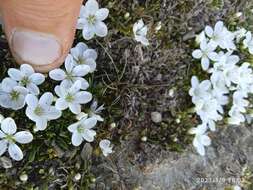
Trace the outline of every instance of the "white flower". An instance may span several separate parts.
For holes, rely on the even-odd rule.
[[[218,61],[214,63],[213,68],[212,68],[208,71],[214,74],[215,73],[216,73],[215,75],[219,74],[220,75],[219,77],[222,81],[223,82],[225,81],[226,86],[229,87],[231,86],[231,82],[235,81],[238,76],[238,66],[235,64],[239,62],[239,57],[236,55],[231,55],[232,52],[226,52],[228,53],[220,52],[216,58],[216,61]],[[221,76],[222,75],[224,76]]]
[[[215,60],[215,58],[217,55],[217,53],[213,51],[216,49],[216,46],[214,46],[214,43],[210,42],[208,44],[206,40],[202,40],[200,43],[200,49],[195,49],[197,50],[193,51],[192,56],[196,59],[201,59],[201,65],[203,70],[208,70],[210,63],[210,59],[213,60]]]
[[[83,119],[69,126],[68,129],[72,134],[72,143],[74,146],[78,146],[85,140],[88,142],[93,142],[96,135],[96,131],[92,129],[96,124],[97,122],[98,121],[94,118],[83,118]]]
[[[101,140],[99,144],[100,149],[101,148],[103,155],[107,157],[107,156],[113,152],[112,150],[113,146],[112,146],[110,141],[106,139],[102,140]]]
[[[253,54],[253,41],[252,34],[249,30],[246,34],[246,39],[243,40],[244,47],[247,48],[248,48],[250,54]]]
[[[23,64],[20,66],[20,70],[14,68],[10,68],[8,71],[8,76],[9,74],[10,78],[18,82],[20,86],[23,86],[27,88],[29,92],[33,94],[38,95],[40,91],[38,87],[36,86],[41,84],[45,81],[45,77],[43,74],[39,73],[35,73],[33,67],[27,64]]]
[[[5,78],[2,82],[0,88],[0,105],[5,108],[10,108],[14,110],[17,110],[23,108],[25,105],[25,96],[27,95],[28,91],[26,88],[20,86],[19,87],[17,82],[9,78]]]
[[[75,82],[77,81],[81,81],[81,89],[86,89],[89,87],[89,83],[83,78],[81,78],[90,72],[90,67],[86,65],[79,65],[75,66],[74,61],[72,55],[69,54],[66,59],[65,62],[65,67],[66,71],[58,68],[51,71],[49,73],[50,78],[57,81],[62,81],[63,84],[66,85],[70,86],[71,85]]]
[[[244,116],[236,106],[232,106],[232,107],[229,112],[229,116],[230,116],[228,119],[228,123],[232,125],[239,125],[244,122],[245,122],[245,118]]]
[[[191,79],[191,89],[189,91],[189,95],[193,97],[192,98],[193,103],[196,103],[199,99],[203,98],[207,98],[207,100],[210,95],[209,90],[210,92],[211,86],[211,84],[209,80],[205,80],[200,83],[199,82],[198,78],[195,76],[194,75]]]
[[[236,107],[237,110],[244,113],[246,112],[246,108],[249,104],[249,101],[245,99],[245,97],[244,93],[243,93],[240,91],[235,91],[233,95],[233,106]]]
[[[35,131],[44,130],[46,129],[47,123],[48,121],[58,119],[61,115],[61,111],[57,110],[54,106],[51,105],[53,101],[53,97],[52,93],[47,92],[42,95],[38,101],[38,99],[35,95],[31,94],[27,95],[26,100],[27,105],[28,105],[26,109],[26,114],[28,117],[30,119],[36,123],[36,128],[34,129]]]
[[[231,51],[225,53],[221,51],[220,51],[215,58],[215,60],[213,61],[217,61],[214,64],[214,70],[224,70],[227,66],[230,67],[235,66],[240,60],[239,56],[235,55],[234,54],[233,56]]]
[[[59,97],[56,101],[56,108],[60,110],[64,110],[68,108],[72,111],[71,112],[75,114],[79,114],[81,111],[81,104],[85,104],[91,101],[92,99],[92,94],[88,92],[84,91],[80,91],[81,87],[81,83],[80,81],[76,81],[72,86],[67,86],[63,84],[59,85],[55,87],[55,91],[56,93]]]
[[[202,31],[200,34],[196,35],[196,39],[195,40],[197,44],[199,44],[203,41],[208,41],[205,34],[205,31]]]
[[[239,43],[241,39],[245,37],[246,36],[247,30],[244,28],[239,28],[238,30],[234,32],[234,34],[236,38],[236,42]]]
[[[236,47],[233,41],[235,36],[232,32],[228,31],[226,27],[225,27],[223,22],[222,21],[218,21],[215,25],[214,30],[210,26],[206,26],[205,30],[206,34],[210,39],[210,42],[214,43],[216,46],[220,46],[223,49],[231,50],[235,50],[236,48]]]
[[[201,99],[196,102],[195,110],[196,112],[200,117],[203,122],[206,122],[210,120],[218,121],[222,119],[222,117],[223,116],[219,115],[223,113],[223,109],[222,107],[215,98],[212,98],[208,99]]]
[[[104,105],[102,105],[98,107],[97,101],[94,100],[91,105],[90,108],[88,115],[89,113],[89,117],[93,117],[94,118],[98,120],[96,121],[101,121],[101,122],[105,120],[98,114],[100,114],[103,109],[104,111]]]
[[[23,156],[22,150],[15,144],[17,142],[21,144],[25,144],[29,143],[33,140],[33,136],[30,132],[26,131],[21,131],[16,133],[17,128],[15,122],[12,118],[5,118],[1,124],[0,137],[0,156],[4,154],[8,148],[8,151],[11,158],[17,161],[18,161],[22,160]]]
[[[87,45],[85,43],[81,42],[79,42],[75,47],[70,50],[72,55],[74,59],[74,63],[77,65],[86,65],[90,67],[89,73],[90,72],[94,72],[96,68],[96,61],[95,61],[97,58],[97,52],[93,49],[89,49]]]
[[[233,188],[233,190],[241,190],[241,187],[239,185],[235,185]]]
[[[86,6],[82,6],[80,13],[80,17],[78,20],[77,28],[83,30],[82,32],[84,39],[89,40],[93,38],[96,35],[100,37],[104,37],[107,35],[108,31],[107,27],[104,23],[103,21],[108,17],[109,11],[108,9],[104,8],[99,9],[99,6],[96,0],[88,0],[85,5]]]
[[[197,151],[201,156],[204,156],[205,154],[205,146],[209,146],[211,144],[211,140],[206,134],[207,127],[206,124],[201,124],[203,125],[198,125],[198,127],[197,128],[193,128],[189,131],[191,135],[192,134],[195,134],[194,141],[193,139],[193,144]]]
[[[239,86],[237,87],[243,90],[248,90],[250,84],[251,85],[253,82],[253,72],[251,68],[249,68],[250,64],[246,62],[244,62],[237,70],[235,77],[236,76],[235,78],[234,76],[233,82]]]
[[[147,36],[148,28],[145,24],[144,26],[144,23],[142,19],[138,20],[133,26],[133,31],[135,38],[135,39],[137,42],[141,42],[144,46],[148,46],[149,44],[148,40],[146,36]]]
[[[249,106],[249,101],[245,99],[245,93],[241,91],[235,91],[233,95],[233,104],[229,112],[230,119],[229,117],[228,122],[229,124],[238,125],[246,120],[243,114],[241,113],[246,113],[246,107]]]
[[[225,94],[227,94],[229,91],[227,87],[226,86],[226,81],[225,77],[221,71],[215,71],[217,72],[213,72],[210,78],[210,80],[212,84],[213,88],[212,92],[214,91],[222,95]]]

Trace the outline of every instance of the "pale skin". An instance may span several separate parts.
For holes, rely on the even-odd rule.
[[[4,23],[4,29],[6,37],[8,41],[11,52],[18,64],[28,63],[33,66],[36,71],[43,72],[47,72],[58,67],[62,64],[72,45],[75,33],[77,20],[83,0],[0,0],[0,10],[2,22]]]

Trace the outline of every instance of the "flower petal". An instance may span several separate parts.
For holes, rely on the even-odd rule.
[[[27,64],[22,64],[20,67],[20,71],[26,75],[27,76],[29,76],[33,74],[34,72],[34,71],[33,67]]]
[[[69,107],[72,113],[77,114],[79,114],[81,111],[81,105],[79,104],[70,104]]]
[[[39,73],[35,73],[30,76],[31,81],[37,85],[38,85],[42,84],[45,80],[45,76],[43,74]]]
[[[86,65],[80,65],[76,66],[73,70],[73,72],[74,76],[81,77],[85,76],[86,75],[90,72],[90,67]]]
[[[1,140],[0,143],[0,156],[2,156],[6,151],[8,142],[5,140]]]
[[[18,81],[22,80],[23,76],[24,76],[21,72],[20,70],[12,68],[11,67],[8,71],[8,75],[9,75],[11,79]]]
[[[85,43],[81,42],[79,42],[75,47],[70,50],[72,56],[76,59],[78,59],[79,56],[82,56],[82,53],[86,51],[88,48],[88,47]]]
[[[84,125],[86,129],[90,129],[94,127],[97,123],[97,120],[94,118],[87,118],[89,119],[85,119],[81,121],[83,125]]]
[[[25,99],[25,100],[27,104],[31,109],[35,109],[37,107],[38,103],[38,99],[35,95],[31,94],[28,94]]]
[[[2,131],[0,129],[0,137],[1,139],[7,136],[6,135],[3,131]]]
[[[48,120],[54,120],[59,118],[60,116],[61,118],[62,112],[61,111],[56,109],[55,107],[51,106],[45,115],[46,116]]]
[[[109,12],[110,11],[106,8],[102,8],[98,10],[95,14],[96,18],[101,21],[105,20],[108,16]]]
[[[11,92],[12,91],[14,87],[18,85],[17,82],[10,78],[6,78],[2,80],[1,87],[4,92]]]
[[[196,147],[198,153],[202,156],[206,155],[205,154],[205,149],[203,145],[199,144],[200,145]]]
[[[33,136],[30,132],[26,131],[20,131],[22,132],[18,132],[14,135],[14,139],[19,143],[24,144],[30,143],[33,139]]]
[[[37,132],[39,130],[45,130],[47,126],[47,120],[42,118],[36,121],[36,128]]]
[[[97,56],[97,52],[93,49],[88,49],[83,52],[83,57],[86,59],[92,58],[92,59],[96,60],[98,55]]]
[[[72,72],[74,65],[74,60],[72,55],[70,54],[69,53],[65,60],[65,67],[67,72],[70,73]]]
[[[79,122],[72,124],[68,127],[68,130],[73,133],[75,130],[76,132],[78,125],[79,127]]]
[[[110,145],[111,142],[109,140],[105,139],[103,140],[101,140],[99,144],[99,147],[102,149],[107,149]]]
[[[194,50],[192,54],[192,56],[196,59],[200,59],[202,56],[203,55],[201,50],[197,49],[198,50]]]
[[[63,94],[60,86],[61,85],[56,85],[58,86],[55,86],[54,90],[57,96],[62,97],[64,96],[64,92]]]
[[[49,72],[49,74],[50,78],[54,80],[59,81],[63,80],[66,76],[65,72],[61,69],[55,69]]]
[[[51,105],[53,101],[53,94],[51,92],[47,92],[45,93],[40,97],[39,104],[42,105]]]
[[[19,161],[23,159],[23,153],[21,149],[16,144],[12,143],[11,143],[8,148],[8,151],[11,158],[17,161]]]
[[[86,90],[89,86],[89,84],[86,79],[80,77],[76,77],[75,80],[77,81],[78,79],[81,83],[81,88],[82,90]]]
[[[82,135],[76,131],[74,131],[72,135],[71,142],[72,140],[72,144],[75,146],[78,146],[82,143],[83,139]]]
[[[85,40],[89,40],[93,38],[95,34],[95,33],[93,29],[94,28],[90,28],[87,26],[86,25],[83,29],[82,33],[83,37]]]
[[[69,92],[74,94],[74,93],[78,92],[81,88],[81,81],[75,81],[75,82],[71,87],[69,90]]]
[[[75,96],[75,102],[81,104],[85,104],[91,101],[92,99],[92,94],[90,92],[82,91],[83,92],[78,92]]]
[[[86,9],[91,11],[94,12],[98,10],[99,8],[98,2],[95,0],[88,0],[85,5],[85,7]]]
[[[68,108],[68,104],[65,100],[64,98],[60,98],[56,100],[56,104],[55,105],[56,109],[60,110],[64,110]]]
[[[213,33],[213,31],[212,27],[208,26],[206,26],[205,29],[205,33],[206,33],[208,37],[212,37]]]
[[[100,37],[104,37],[108,34],[108,30],[106,25],[102,22],[97,22],[95,25],[95,31],[96,35]]]
[[[33,95],[37,95],[41,92],[40,91],[36,84],[32,83],[31,83],[26,86],[30,93],[35,94]]]
[[[208,70],[210,62],[208,58],[206,57],[202,57],[201,62],[202,69],[206,71],[207,70]]]
[[[209,146],[211,143],[211,139],[206,135],[202,135],[200,139],[202,145],[203,144],[205,146]]]
[[[15,133],[17,129],[16,124],[14,120],[12,118],[8,117],[9,118],[6,118],[2,121],[1,126],[2,131],[7,134],[11,135]]]
[[[86,132],[82,133],[82,137],[88,142],[93,142],[94,140],[95,135],[96,137],[96,132],[93,130],[86,130],[84,131]]]

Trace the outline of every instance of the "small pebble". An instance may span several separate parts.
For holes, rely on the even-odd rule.
[[[130,13],[128,12],[126,13],[125,13],[124,17],[126,20],[130,17]]]
[[[155,29],[156,33],[157,32],[161,29],[162,25],[161,21],[159,21],[156,26]]]
[[[238,12],[234,15],[237,17],[241,17],[242,16],[242,12]]]
[[[19,177],[19,178],[22,182],[26,182],[28,179],[28,175],[26,174],[21,174]]]
[[[79,181],[81,179],[81,175],[82,174],[78,173],[74,176],[75,181]]]
[[[115,124],[114,122],[110,124],[110,128],[112,129],[116,128],[116,122]]]
[[[96,182],[96,178],[93,177],[91,180],[92,183],[95,183]]]
[[[145,136],[144,135],[141,139],[141,141],[146,142],[147,141],[147,137]]]
[[[162,117],[161,113],[157,112],[152,112],[151,115],[151,120],[155,123],[160,123],[162,121]]]
[[[175,90],[173,88],[169,90],[169,95],[170,97],[174,97],[174,94]]]
[[[178,118],[176,120],[177,125],[178,124],[182,121]]]

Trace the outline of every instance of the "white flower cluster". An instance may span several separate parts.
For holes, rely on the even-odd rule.
[[[50,92],[45,92],[40,97],[40,90],[38,86],[42,84],[45,80],[45,76],[40,73],[36,73],[30,64],[21,64],[20,69],[12,68],[8,69],[8,73],[9,77],[4,78],[0,85],[0,105],[4,108],[16,110],[22,109],[27,105],[25,113],[27,117],[35,123],[34,131],[41,131],[45,130],[49,121],[59,119],[62,115],[62,111],[68,109],[75,114],[79,121],[69,126],[68,129],[72,134],[72,145],[79,146],[83,141],[92,142],[97,132],[93,129],[98,121],[102,122],[103,118],[99,115],[104,108],[102,104],[100,107],[94,99],[87,113],[82,112],[82,105],[89,103],[93,98],[92,94],[86,90],[89,88],[89,83],[84,77],[90,73],[93,73],[96,69],[97,52],[93,49],[88,48],[86,44],[81,42],[72,48],[65,61],[64,69],[57,68],[49,72],[50,78],[56,81],[60,81],[60,84],[56,86],[54,90],[57,98]],[[82,7],[80,17],[78,21],[78,27],[83,29],[83,35],[85,39],[90,39],[96,35],[102,37],[107,36],[107,26],[102,22],[108,15],[108,9],[99,9],[98,4],[96,0],[88,0],[85,6]],[[5,119],[1,117],[0,142],[0,156],[4,154],[8,148],[9,156],[17,161],[23,159],[23,154],[21,150],[16,144],[16,142],[23,144],[30,143],[34,136],[28,131],[23,131],[16,133],[17,128],[14,120],[10,118]],[[105,157],[112,152],[112,147],[109,140],[101,140],[100,147]]]
[[[108,17],[109,11],[108,9],[104,8],[99,9],[99,6],[97,1],[95,0],[88,0],[85,5],[81,7],[80,15],[78,21],[77,25],[77,29],[82,29],[83,38],[87,40],[89,40],[93,38],[96,35],[100,37],[104,37],[107,35],[108,31],[107,27],[104,23],[103,21]]]
[[[67,57],[65,63],[65,69],[55,69],[49,72],[50,78],[57,81],[60,81],[60,85],[57,85],[54,90],[58,97],[56,100],[55,108],[60,111],[68,109],[73,113],[76,114],[77,122],[69,126],[68,129],[72,134],[72,144],[75,146],[79,146],[84,140],[88,142],[93,142],[97,132],[93,129],[99,120],[101,123],[104,119],[99,115],[104,108],[103,105],[99,107],[96,101],[92,102],[88,113],[83,113],[80,106],[89,103],[93,98],[91,93],[87,91],[89,84],[84,77],[88,74],[94,72],[96,69],[96,64],[97,54],[94,49],[89,49],[87,45],[81,42],[71,49],[70,53]],[[55,112],[50,116],[53,117],[58,114]],[[47,118],[44,119],[47,121]]]
[[[223,21],[218,21],[215,25],[214,30],[211,26],[206,26],[205,30],[198,35],[196,41],[200,44],[200,48],[193,51],[192,56],[196,59],[200,59],[202,69],[210,74],[210,80],[205,80],[200,82],[196,76],[193,76],[191,80],[191,88],[189,91],[190,96],[192,96],[192,101],[195,105],[195,111],[203,123],[198,126],[190,130],[190,133],[195,135],[193,142],[194,147],[195,147],[200,155],[205,155],[205,147],[210,145],[211,141],[207,134],[207,130],[215,131],[216,122],[221,121],[224,117],[224,106],[232,104],[231,105],[228,115],[229,116],[228,121],[229,124],[238,125],[246,120],[245,118],[249,104],[248,98],[250,93],[253,93],[253,71],[249,63],[245,62],[239,58],[238,53],[240,44],[243,44],[244,48],[247,49],[250,54],[253,54],[253,41],[251,32],[243,28],[241,28],[234,32],[229,31],[224,25]],[[229,100],[232,95],[232,101]]]

